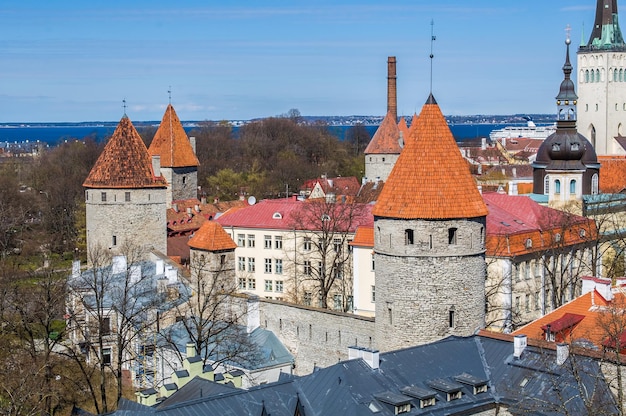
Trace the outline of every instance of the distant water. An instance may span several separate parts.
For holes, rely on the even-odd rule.
[[[16,127],[6,127],[0,128],[0,147],[8,142],[10,144],[26,142],[27,141],[31,143],[39,141],[51,145],[55,145],[61,143],[66,140],[81,139],[90,137],[98,141],[103,140],[111,136],[115,129],[114,127],[90,126],[35,127],[18,126]],[[506,126],[501,124],[460,124],[450,126],[451,130],[456,141],[461,141],[478,137],[488,137],[491,131]],[[349,126],[330,126],[329,130],[341,140],[345,139]],[[372,137],[378,126],[365,126]],[[185,130],[189,133],[195,128],[186,126]],[[234,131],[238,130],[235,126]]]

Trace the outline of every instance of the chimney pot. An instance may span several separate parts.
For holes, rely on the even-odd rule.
[[[153,174],[155,177],[159,177],[161,176],[160,167],[161,169],[160,161],[160,157],[159,155],[156,155],[152,156],[152,164]]]
[[[525,335],[516,335],[514,338],[514,357],[516,358],[520,358],[523,352],[527,345],[527,336]]]

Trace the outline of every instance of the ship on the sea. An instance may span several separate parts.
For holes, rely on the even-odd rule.
[[[500,141],[503,139],[526,138],[533,139],[545,139],[550,135],[556,131],[556,124],[554,124],[543,126],[537,126],[533,121],[531,117],[523,117],[527,121],[526,125],[521,125],[507,126],[503,128],[494,130],[490,132],[490,138],[492,142],[496,140]]]

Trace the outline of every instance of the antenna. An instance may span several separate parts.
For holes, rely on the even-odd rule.
[[[436,37],[434,34],[434,20],[431,20],[431,41],[430,62],[430,93],[432,93],[433,70],[433,60],[434,56],[433,51],[433,46],[435,39],[436,41]]]

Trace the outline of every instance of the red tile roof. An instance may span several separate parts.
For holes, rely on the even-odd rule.
[[[590,219],[540,205],[525,196],[513,196],[497,193],[484,193],[483,198],[488,208],[486,246],[488,256],[498,256],[507,257],[526,254],[553,248],[588,243],[596,240],[598,235],[595,222]],[[532,242],[531,246],[526,245],[529,238]],[[557,234],[561,236],[557,242]]]
[[[224,230],[220,224],[214,221],[206,221],[189,241],[188,244],[191,248],[212,251],[233,250],[238,246],[232,239]]]
[[[398,124],[398,128],[402,135],[404,141],[408,140],[408,139],[410,135],[409,128],[404,117],[401,117],[399,122]]]
[[[242,207],[247,206],[246,201],[229,201],[219,202],[212,204],[203,203],[194,198],[189,200],[177,200],[172,202],[172,208],[167,209],[166,213],[167,219],[168,236],[181,235],[186,235],[198,229],[205,221],[213,219],[217,213],[222,213],[234,207]]]
[[[542,317],[514,331],[512,335],[525,335],[531,339],[540,340],[545,340],[545,328],[547,324],[551,324],[560,320],[567,316],[582,316],[583,318],[576,323],[568,327],[562,327],[561,331],[567,332],[559,337],[557,336],[556,342],[561,342],[565,341],[570,342],[579,339],[589,340],[594,344],[601,349],[607,338],[607,332],[601,327],[600,322],[602,318],[603,312],[608,310],[607,307],[611,307],[617,310],[624,308],[626,298],[623,293],[618,291],[613,293],[614,298],[610,301],[605,300],[596,289],[573,300]],[[552,328],[551,331],[558,332]]]
[[[329,193],[333,193],[337,195],[344,195],[355,196],[358,192],[360,188],[360,184],[356,177],[353,176],[349,177],[323,178],[319,178],[308,180],[299,188],[304,191],[312,191],[315,185],[319,183],[325,194]]]
[[[373,211],[375,216],[409,219],[432,219],[471,218],[485,216],[488,212],[465,160],[462,156],[453,136],[439,107],[431,95],[422,110],[406,144],[387,180]]]
[[[353,246],[362,247],[374,247],[374,231],[373,227],[362,226],[357,229],[357,231],[353,240],[350,244]]]
[[[364,152],[366,154],[400,154],[402,150],[399,143],[400,131],[396,123],[395,118],[391,112],[388,112],[369,143]]]
[[[278,199],[274,200],[263,200],[254,205],[243,208],[219,217],[215,220],[225,228],[232,227],[259,229],[288,230],[315,230],[320,226],[318,221],[308,221],[301,218],[307,214],[306,204],[314,204],[318,202],[297,201],[292,199]],[[371,213],[371,205],[355,203],[354,218],[349,225],[348,230],[354,232],[358,226],[365,225],[373,226],[373,217]],[[351,204],[338,204],[334,205],[339,210]]]
[[[626,189],[626,158],[613,157],[607,156],[598,156],[598,160],[601,165],[599,176],[599,188],[602,193],[619,193]]]
[[[151,158],[143,141],[127,116],[125,115],[121,120],[112,136],[100,155],[83,184],[87,188],[143,188],[166,187],[166,182],[163,177],[154,177]]]
[[[160,125],[156,133],[148,150],[151,156],[156,155],[160,155],[160,162],[162,167],[191,167],[198,166],[199,162],[183,127],[172,105],[170,103],[165,112]]]

